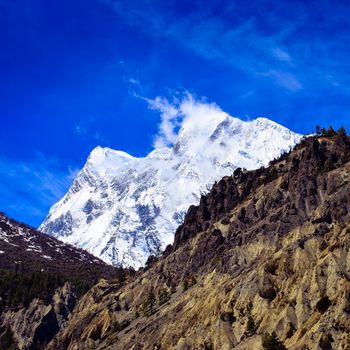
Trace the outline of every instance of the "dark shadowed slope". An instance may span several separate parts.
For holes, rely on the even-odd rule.
[[[63,243],[56,239],[27,226],[10,219],[4,214],[0,213],[0,336],[0,347],[7,349],[6,339],[13,338],[13,343],[21,349],[38,349],[53,337],[60,328],[66,322],[78,299],[101,278],[114,279],[117,283],[125,279],[126,275],[125,271],[108,265],[85,251]]]

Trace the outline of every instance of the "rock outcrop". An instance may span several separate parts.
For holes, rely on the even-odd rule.
[[[174,245],[168,247],[161,258],[155,259],[131,281],[122,286],[106,281],[99,283],[86,294],[78,304],[65,328],[58,333],[49,345],[47,349],[178,349],[262,349],[262,340],[265,335],[275,333],[289,350],[350,349],[350,143],[348,137],[340,133],[326,138],[311,137],[303,141],[290,153],[271,163],[269,167],[247,172],[236,170],[233,176],[224,178],[214,185],[210,193],[202,197],[199,206],[193,206],[188,210],[184,222],[176,232]]]
[[[34,349],[39,349],[51,340],[57,332],[65,326],[71,313],[75,306],[77,300],[75,291],[73,287],[70,283],[66,283],[63,287],[57,289],[50,304],[46,305],[43,301],[37,298],[31,301],[29,307],[24,307],[14,310],[8,310],[4,312],[1,318],[1,323],[4,328],[10,328],[17,346],[19,350]]]

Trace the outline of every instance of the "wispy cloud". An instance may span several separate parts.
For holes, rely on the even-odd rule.
[[[292,64],[292,59],[290,55],[287,51],[284,50],[279,47],[275,47],[277,48],[272,48],[271,51],[272,55],[280,61],[290,63],[288,64]]]
[[[28,161],[12,160],[4,157],[0,157],[0,208],[15,218],[20,219],[37,226],[43,219],[47,213],[50,206],[62,198],[67,191],[77,173],[77,169],[71,167],[63,168],[57,159],[45,157],[42,153],[37,153],[35,159]]]
[[[157,110],[160,114],[161,120],[158,132],[154,139],[154,143],[153,145],[155,149],[171,146],[175,143],[178,137],[178,133],[180,129],[188,129],[207,130],[206,125],[214,120],[223,120],[228,115],[219,108],[216,104],[207,102],[204,98],[198,99],[188,92],[186,92],[180,97],[174,97],[169,101],[167,98],[159,96],[153,99],[144,99],[152,110]]]
[[[304,89],[312,90],[314,86],[327,86],[327,81],[324,77],[337,77],[331,81],[347,81],[350,75],[344,54],[350,44],[350,38],[346,30],[340,31],[339,28],[348,28],[348,20],[345,14],[349,8],[346,4],[336,4],[327,0],[318,3],[316,8],[314,2],[275,2],[257,1],[247,6],[239,1],[228,4],[224,2],[209,2],[204,6],[199,6],[195,2],[186,7],[186,12],[179,13],[171,3],[160,7],[157,1],[147,2],[147,6],[140,6],[123,0],[117,1],[103,0],[111,5],[118,16],[128,23],[160,41],[167,40],[207,60],[214,60],[240,70],[256,81],[272,84],[294,93]],[[342,90],[347,90],[347,84],[340,83],[331,85]]]
[[[80,137],[81,136],[85,136],[87,133],[87,131],[85,127],[81,124],[76,124],[74,127],[74,131],[76,135]]]
[[[129,83],[133,85],[139,86],[140,84],[139,80],[134,78],[130,77],[128,80]]]
[[[288,90],[293,91],[297,91],[303,88],[302,84],[298,81],[294,75],[287,72],[280,71],[274,70],[269,70],[269,71],[262,73],[261,74],[261,75],[271,77],[275,81],[281,86]]]
[[[210,5],[196,8],[196,10],[183,16],[173,16],[171,11],[160,11],[157,6],[148,6],[142,9],[138,6],[133,6],[129,2],[120,1],[116,2],[110,2],[117,14],[123,18],[129,25],[136,26],[150,35],[159,38],[170,40],[204,58],[210,60],[217,60],[241,70],[250,75],[257,77],[263,77],[288,90],[291,85],[294,92],[297,84],[300,90],[304,84],[294,68],[294,59],[284,46],[284,42],[292,35],[302,23],[295,21],[291,24],[281,23],[281,26],[272,31],[265,31],[260,28],[257,20],[252,16],[247,16],[244,20],[238,19],[239,11],[238,7],[227,8],[225,13],[237,11],[237,20],[226,21],[223,16],[211,14],[213,9]],[[280,72],[280,75],[288,76],[296,84],[285,84],[285,80],[279,79],[268,73],[271,69]]]
[[[178,128],[181,122],[181,117],[180,112],[178,108],[178,103],[175,99],[173,105],[166,99],[162,97],[157,97],[154,99],[145,99],[148,103],[150,109],[159,111],[160,113],[161,121],[159,125],[159,131],[155,138],[154,143],[154,148],[161,148],[169,146],[173,144],[176,140],[177,135],[176,128]]]
[[[86,119],[80,121],[75,124],[73,130],[76,136],[77,136],[85,140],[87,139],[91,139],[97,142],[106,143],[108,143],[108,141],[96,128],[99,126],[96,122],[96,118],[84,118]]]

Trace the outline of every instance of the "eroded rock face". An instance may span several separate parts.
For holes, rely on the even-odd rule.
[[[289,350],[347,349],[350,345],[350,145],[347,137],[338,135],[326,139],[309,138],[288,155],[283,157],[267,168],[249,172],[236,171],[232,177],[225,177],[215,185],[210,193],[202,198],[199,206],[188,209],[184,222],[176,232],[174,245],[167,248],[164,255],[122,287],[107,281],[101,282],[88,292],[78,304],[67,324],[49,344],[48,349],[256,349],[262,349],[262,335],[274,332]]]
[[[9,327],[20,350],[31,349],[40,349],[52,339],[58,331],[65,326],[76,303],[76,295],[74,289],[70,283],[66,283],[63,287],[58,289],[54,295],[51,304],[45,305],[40,299],[34,299],[27,308],[21,308],[17,310],[10,310],[3,313],[1,323],[3,327]]]

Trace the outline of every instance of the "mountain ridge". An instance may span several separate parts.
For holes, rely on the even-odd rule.
[[[184,214],[189,205],[197,203],[201,194],[208,192],[213,183],[225,175],[230,175],[238,167],[252,169],[264,165],[292,147],[300,140],[301,136],[266,118],[261,118],[248,122],[230,116],[223,112],[214,112],[207,116],[197,115],[184,121],[172,148],[156,149],[145,157],[137,158],[121,151],[115,151],[108,148],[97,147],[91,152],[85,165],[77,176],[65,197],[52,207],[47,217],[39,229],[76,246],[84,248],[109,263],[116,265],[139,267],[144,265],[149,255],[156,255],[172,242],[176,227],[182,223]]]

